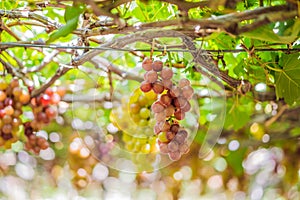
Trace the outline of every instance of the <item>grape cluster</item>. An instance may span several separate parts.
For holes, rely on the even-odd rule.
[[[138,88],[131,94],[129,98],[126,95],[122,100],[121,106],[118,106],[113,109],[110,114],[110,120],[114,126],[118,128],[119,132],[122,136],[122,140],[124,144],[124,148],[129,151],[135,153],[141,152],[144,153],[149,153],[157,151],[156,142],[156,136],[153,136],[152,128],[155,122],[150,116],[151,112],[151,106],[153,102],[157,99],[157,95],[153,92],[144,93]]]
[[[188,132],[182,127],[181,127],[179,122],[185,118],[185,113],[191,109],[191,105],[189,101],[193,98],[194,91],[190,84],[189,80],[184,78],[179,80],[177,85],[173,80],[172,82],[173,72],[171,68],[163,68],[163,62],[158,60],[156,61],[146,58],[142,64],[143,69],[147,71],[144,75],[144,79],[139,88],[146,94],[151,91],[159,95],[159,98],[152,104],[151,109],[154,114],[154,117],[156,121],[154,128],[154,132],[158,137],[158,143],[161,153],[167,153],[172,160],[179,160],[182,154],[186,153],[189,150],[187,142]]]
[[[25,124],[24,122],[25,135],[27,136],[27,140],[25,144],[25,149],[29,151],[31,151],[36,154],[39,154],[40,150],[44,150],[48,148],[49,147],[49,143],[47,141],[44,137],[38,136],[35,134],[34,133],[32,128],[30,122],[26,122]]]
[[[47,88],[46,91],[37,97],[31,99],[31,105],[34,116],[34,120],[31,123],[31,127],[35,130],[40,130],[44,124],[48,124],[51,120],[55,118],[57,114],[57,105],[60,101],[62,96],[64,95],[64,91],[57,87],[53,87],[55,88]]]
[[[11,148],[11,144],[15,142],[20,139],[23,132],[26,137],[25,149],[34,153],[38,154],[41,149],[46,149],[49,145],[46,139],[42,137],[36,136],[36,131],[41,130],[43,125],[48,123],[56,116],[57,112],[57,108],[56,106],[61,99],[64,94],[64,88],[48,88],[44,93],[37,97],[33,98],[31,96],[31,92],[34,87],[27,87],[20,85],[21,81],[17,78],[13,78],[9,84],[5,79],[0,79],[0,145],[7,149]],[[33,112],[34,116],[34,120],[25,122],[22,121],[23,108],[29,105]]]
[[[19,133],[21,129],[20,125],[22,125],[22,121],[20,117],[22,113],[22,107],[27,104],[30,100],[30,95],[27,89],[22,89],[19,85],[18,79],[13,79],[9,84],[4,80],[0,78],[0,135],[1,133],[0,142],[0,146],[4,146],[6,149],[10,148],[12,143],[18,140]]]

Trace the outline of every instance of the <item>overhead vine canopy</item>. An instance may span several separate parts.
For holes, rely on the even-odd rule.
[[[281,188],[278,194],[286,197],[291,194],[289,187],[298,182],[298,162],[292,159],[298,153],[300,86],[300,19],[300,3],[296,0],[218,0],[204,1],[190,0],[134,1],[130,0],[46,1],[0,1],[0,72],[2,76],[0,84],[0,107],[1,147],[6,150],[12,149],[17,153],[24,150],[39,154],[40,150],[51,149],[56,155],[57,164],[67,157],[62,151],[70,151],[69,164],[74,171],[85,165],[76,163],[76,159],[88,159],[84,155],[71,150],[76,141],[73,131],[79,133],[89,148],[85,149],[110,167],[121,170],[138,172],[155,170],[169,165],[171,161],[162,157],[160,161],[155,160],[158,151],[164,151],[162,143],[171,148],[170,142],[175,136],[182,149],[186,142],[179,142],[177,131],[186,128],[189,133],[187,142],[191,149],[189,153],[177,156],[169,149],[169,157],[179,163],[179,167],[189,164],[194,173],[190,179],[199,177],[205,181],[222,174],[222,186],[233,193],[251,186],[245,174],[253,175],[251,169],[251,156],[261,154],[275,156],[276,167],[270,168],[275,173],[266,175],[282,182],[288,180],[288,187],[280,186],[269,183],[260,184],[260,188]],[[164,102],[162,108],[175,107],[170,115],[162,117],[165,122],[153,135],[152,119],[160,120],[153,106],[157,101]],[[67,144],[60,146],[53,140],[39,139],[41,130],[49,132],[60,132],[63,139],[59,143],[72,141],[69,149]],[[147,61],[163,63],[165,71],[147,68]],[[136,166],[129,169],[127,165],[120,168],[120,157],[131,160]],[[200,170],[199,157],[216,166],[211,171],[208,164]],[[78,187],[85,188],[88,178],[81,182],[83,175],[76,183]],[[174,198],[180,197],[174,183],[171,188]],[[242,185],[232,190],[230,181]],[[178,86],[182,94],[177,95],[172,88]],[[90,168],[95,168],[97,161],[91,159]],[[171,132],[176,128],[176,134],[162,134],[159,132]],[[287,154],[285,158],[280,157],[277,151]],[[138,157],[139,151],[148,155]],[[153,164],[144,166],[145,160]],[[267,170],[257,165],[257,170]],[[150,78],[149,71],[156,71]],[[178,112],[185,109],[184,116]],[[152,127],[149,134],[146,126]],[[253,188],[249,197],[256,192]],[[211,172],[205,176],[204,170]],[[215,155],[210,154],[212,148]],[[171,173],[179,169],[175,167]]]

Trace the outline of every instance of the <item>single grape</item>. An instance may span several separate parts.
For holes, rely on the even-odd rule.
[[[152,87],[152,84],[146,81],[143,81],[140,86],[141,91],[146,92],[147,92],[151,91]]]
[[[1,108],[0,113],[0,118],[3,118],[6,114],[6,113],[3,108],[2,110]]]
[[[7,89],[8,85],[8,82],[7,84],[5,80],[1,78],[0,81],[0,90],[2,90],[2,91],[6,89]]]
[[[18,126],[22,124],[20,123],[22,123],[20,118],[13,118],[12,122],[12,126],[15,127],[20,127]]]
[[[166,107],[170,105],[171,105],[172,101],[172,99],[169,95],[165,94],[163,94],[162,96],[161,94],[160,101],[165,107]]]
[[[7,105],[4,109],[5,113],[8,115],[13,115],[14,111],[14,109],[10,104],[8,107]]]
[[[144,119],[140,119],[139,124],[137,125],[144,127],[142,126],[147,126],[148,124],[148,120]]]
[[[187,79],[183,78],[179,80],[178,85],[179,88],[182,88],[186,86],[190,86],[190,81]]]
[[[183,97],[179,97],[177,98],[176,98],[173,100],[173,104],[176,108],[180,108],[184,107],[187,103],[188,101]]]
[[[158,72],[162,70],[163,66],[163,62],[158,60],[156,61],[155,61],[152,63],[152,67],[154,71]]]
[[[179,150],[182,154],[184,154],[188,153],[189,149],[189,147],[187,143],[184,143],[180,145]]]
[[[11,116],[6,114],[6,116],[5,114],[2,120],[3,120],[3,123],[8,124],[10,124],[12,121],[12,117]]]
[[[165,108],[164,107],[161,103],[162,102],[157,101],[153,103],[151,107],[151,109],[154,113],[158,113],[163,112]]]
[[[176,134],[178,131],[180,127],[179,124],[172,124],[170,128],[171,131]]]
[[[59,94],[55,93],[54,92],[52,96],[50,96],[50,103],[56,105],[54,104],[58,104],[61,100],[61,96]]]
[[[162,68],[161,75],[162,79],[167,80],[171,79],[173,75],[173,72],[171,68],[164,68],[163,70]]]
[[[183,112],[187,112],[191,109],[191,105],[188,100],[187,103],[182,107],[181,108],[181,109]]]
[[[144,107],[142,108],[141,109],[139,113],[139,114],[141,118],[146,119],[150,117],[150,113],[151,113],[149,109]]]
[[[176,86],[173,86],[168,92],[168,93],[171,97],[175,98],[180,96],[182,92],[181,89]]]
[[[159,146],[160,152],[164,154],[170,153],[169,152],[168,147],[168,144],[166,143],[160,143]]]
[[[166,143],[170,141],[167,137],[166,132],[160,132],[158,135],[158,140],[163,143]]]
[[[153,63],[151,59],[147,58],[146,57],[142,63],[142,68],[147,71],[153,70],[152,69],[152,63]]]
[[[148,105],[149,104],[149,100],[143,95],[140,95],[138,99],[138,105],[139,103],[140,107],[144,107]]]
[[[174,83],[170,80],[163,80],[163,84],[166,90],[168,90],[172,88],[173,84]]]
[[[41,103],[43,107],[44,105],[44,107],[49,105],[51,101],[51,99],[49,95],[45,94],[43,94],[40,99],[40,103]]]
[[[46,124],[50,122],[49,118],[47,117],[46,113],[42,112],[39,112],[37,115],[37,120],[41,122],[46,123]]]
[[[153,101],[157,99],[157,94],[153,91],[152,90],[150,91],[145,93],[145,95],[148,100]],[[155,84],[154,82],[153,86]]]
[[[18,99],[21,95],[22,93],[22,89],[20,87],[16,87],[13,89],[13,93],[14,97]]]
[[[141,108],[139,104],[135,103],[134,103],[132,104],[131,104],[129,109],[130,113],[135,114],[139,113]]]
[[[10,134],[12,131],[12,125],[10,124],[5,124],[2,128],[2,132],[5,134]]]
[[[151,71],[146,72],[145,77],[145,81],[152,83],[155,83],[153,82],[157,81],[158,77],[158,75],[156,71],[151,70]]]
[[[175,111],[175,110],[174,106],[170,105],[166,108],[165,109],[165,115],[167,118],[173,115]]]
[[[45,109],[45,112],[48,118],[50,119],[54,118],[57,114],[56,108],[55,110],[53,107],[49,107]]]
[[[30,100],[30,96],[28,92],[24,90],[22,90],[22,94],[20,95],[19,100],[22,104],[27,104]]]
[[[150,153],[151,149],[151,145],[147,143],[147,144],[142,145],[141,150],[142,153],[146,154]]]
[[[162,112],[156,113],[154,115],[155,120],[158,122],[164,121],[166,117],[165,113],[163,110]]]
[[[18,109],[15,109],[13,115],[11,116],[15,117],[19,117],[22,113],[22,111]]]
[[[153,88],[152,86],[153,91],[157,94],[161,94],[164,90],[164,86],[162,82],[158,81],[157,81],[153,83]]]
[[[182,88],[182,95],[188,100],[190,100],[192,97],[194,93],[194,91],[192,87],[190,86],[186,86]]]
[[[58,87],[57,88],[56,93],[60,95],[60,97],[63,97],[66,93],[66,88],[64,86],[60,86]]]
[[[176,151],[174,152],[170,152],[169,154],[169,158],[174,161],[178,161],[181,157],[181,155],[180,151]]]
[[[3,133],[1,137],[5,140],[9,140],[13,138],[13,135],[10,133],[5,133],[4,135]]]
[[[166,137],[169,141],[173,140],[174,136],[175,138],[175,133],[174,133],[170,131],[166,132]]]
[[[185,117],[185,113],[179,109],[177,109],[174,114],[175,118],[178,120],[183,120]]]
[[[45,90],[45,94],[49,95],[47,96],[51,96],[55,93],[54,92],[52,88],[48,88]]]
[[[13,100],[12,99],[8,97],[8,99],[7,97],[4,101],[4,106],[9,106],[13,105]]]
[[[168,148],[170,152],[174,152],[179,150],[179,143],[177,141],[173,140],[168,143]]]
[[[17,78],[13,78],[10,83],[11,88],[15,88],[19,86],[19,80]]]

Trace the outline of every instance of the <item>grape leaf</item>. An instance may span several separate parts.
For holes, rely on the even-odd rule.
[[[280,36],[274,33],[273,29],[267,26],[263,26],[256,29],[252,31],[248,32],[242,34],[243,36],[264,41],[278,43],[284,44],[288,44],[293,42],[297,39],[300,32],[300,20],[296,20],[293,27],[291,28],[290,35],[282,36]]]
[[[292,104],[300,98],[300,64],[299,53],[295,53],[297,54],[284,54],[281,58],[279,65],[283,68],[276,71],[275,76],[276,90],[276,94],[277,98],[284,98],[285,102],[289,104],[290,105]]]
[[[250,98],[248,99],[244,97],[241,98],[237,101],[239,102],[232,100],[234,99],[228,99],[227,104],[227,110],[224,126],[224,128],[230,130],[230,129],[237,130],[238,130],[245,126],[249,121],[251,117],[252,109],[253,111],[253,106]]]
[[[79,6],[67,7],[66,9],[64,17],[66,22],[66,24],[58,29],[56,32],[52,33],[46,43],[48,44],[58,39],[58,38],[67,36],[70,33],[77,28],[77,26],[80,14],[82,13],[84,9],[83,7],[78,5]]]

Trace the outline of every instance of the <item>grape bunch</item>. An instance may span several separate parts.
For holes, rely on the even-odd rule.
[[[47,88],[46,91],[37,97],[31,99],[31,105],[34,116],[34,120],[32,121],[31,122],[31,127],[35,130],[41,130],[43,126],[43,125],[47,124],[57,116],[57,106],[61,99],[64,94],[64,88],[55,87],[53,88]]]
[[[156,136],[153,136],[153,132],[152,128],[155,122],[150,115],[151,113],[150,109],[153,102],[157,99],[157,95],[153,92],[144,93],[138,88],[129,97],[125,96],[123,97],[121,106],[117,106],[111,111],[110,116],[110,120],[114,126],[118,128],[121,135],[122,140],[124,144],[124,148],[130,152],[135,153],[141,152],[146,153],[157,152],[156,143]]]
[[[152,104],[151,109],[154,114],[154,117],[156,121],[154,128],[154,132],[158,137],[158,143],[161,153],[167,153],[172,160],[179,160],[182,154],[187,153],[189,149],[187,142],[188,132],[184,128],[180,126],[180,121],[184,119],[186,112],[190,111],[191,107],[190,100],[192,99],[194,92],[189,80],[184,78],[180,79],[177,84],[172,81],[173,71],[171,68],[167,68],[163,66],[163,62],[158,60],[154,61],[146,57],[142,64],[143,69],[147,71],[144,75],[144,81],[141,83],[140,88],[145,94],[152,91],[160,97]]]
[[[46,149],[49,145],[46,139],[35,134],[37,131],[42,129],[42,125],[49,123],[57,114],[57,105],[64,93],[64,88],[49,88],[42,94],[37,97],[33,98],[31,96],[32,87],[26,87],[22,85],[20,79],[14,78],[9,82],[2,78],[0,80],[0,146],[10,150],[11,144],[23,138],[22,135],[24,135],[26,139],[25,145],[25,149],[34,153],[38,154],[41,149]],[[23,122],[22,119],[24,119],[23,112],[23,108],[27,107],[30,106],[34,115],[34,119],[31,121]]]
[[[24,122],[24,127],[25,135],[27,136],[27,140],[25,144],[25,149],[29,151],[31,151],[36,154],[39,154],[40,150],[44,150],[48,148],[49,147],[49,143],[47,141],[44,137],[38,136],[34,133],[33,129],[31,126],[30,122],[26,122],[25,124]]]
[[[16,141],[17,141],[20,134],[21,129],[22,121],[20,117],[22,114],[22,107],[27,104],[30,100],[30,96],[29,91],[20,87],[18,79],[14,79],[9,83],[2,79],[0,79],[0,136],[1,134],[0,141],[0,146],[4,146],[7,149],[11,148],[11,144]]]

